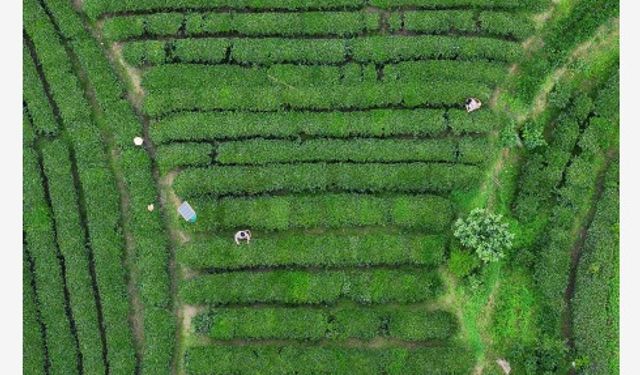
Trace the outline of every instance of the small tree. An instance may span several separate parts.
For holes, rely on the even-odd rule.
[[[473,249],[479,258],[486,263],[497,261],[504,257],[504,251],[511,248],[514,235],[509,231],[508,224],[502,222],[502,215],[493,214],[483,209],[478,208],[473,210],[466,219],[458,219],[454,225],[454,236],[459,239],[463,246]]]

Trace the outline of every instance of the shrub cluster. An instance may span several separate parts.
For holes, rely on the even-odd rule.
[[[460,346],[446,346],[415,349],[396,348],[392,349],[364,349],[333,346],[281,345],[251,344],[244,346],[226,346],[222,345],[196,346],[189,348],[186,354],[186,367],[188,375],[201,375],[243,373],[285,374],[290,373],[308,373],[311,369],[314,373],[368,375],[373,373],[394,375],[409,374],[451,374],[459,375],[471,373],[474,362],[474,354],[469,350]]]
[[[352,338],[368,340],[381,336],[390,337],[411,341],[446,340],[455,334],[458,329],[456,317],[452,313],[440,310],[432,311],[385,306],[383,307],[344,307],[328,309],[308,307],[224,308],[210,310],[194,317],[195,331],[216,340],[247,339],[280,339],[311,340],[332,339],[341,340]]]
[[[271,192],[287,192],[292,193],[334,191],[361,192],[447,192],[454,189],[463,191],[478,182],[482,174],[480,169],[474,166],[458,164],[430,163],[411,163],[389,164],[370,163],[362,164],[338,163],[334,164],[318,163],[305,163],[303,164],[275,164],[263,166],[224,166],[213,168],[188,168],[179,174],[174,183],[174,189],[178,195],[184,198],[209,194],[218,196],[232,194],[247,194],[252,195]]]
[[[208,231],[248,227],[258,230],[273,231],[297,228],[331,228],[371,226],[395,226],[419,229],[430,232],[440,232],[448,228],[452,219],[451,203],[446,199],[435,196],[423,196],[395,195],[391,197],[357,194],[325,194],[321,195],[296,195],[248,198],[225,198],[218,200],[204,198],[191,201],[193,208],[198,212],[199,222],[197,226],[183,226],[188,231]]]
[[[131,331],[128,323],[129,305],[126,295],[125,274],[122,260],[124,245],[120,227],[120,202],[114,176],[108,166],[103,144],[92,120],[90,111],[77,77],[73,74],[74,70],[55,29],[44,10],[37,2],[31,0],[24,3],[25,31],[33,43],[51,93],[59,111],[63,126],[73,146],[80,185],[87,209],[86,216],[89,239],[94,256],[97,286],[101,297],[109,366],[112,371],[132,372],[136,369]],[[75,363],[74,343],[65,344],[65,339],[61,337],[52,344],[47,343],[50,355],[60,361],[60,374],[78,368],[69,364]],[[36,269],[35,278],[53,277],[56,273],[51,265]],[[46,307],[47,314],[59,315],[58,319],[66,318],[64,310],[60,311]],[[64,302],[63,296],[59,295],[51,297]],[[64,28],[72,28],[74,24],[70,21]],[[35,223],[39,220],[35,218],[24,222]],[[50,280],[46,284],[59,285]]]
[[[66,285],[69,292],[69,303],[75,324],[75,328],[81,354],[83,370],[89,373],[101,373],[105,371],[105,364],[102,357],[102,346],[96,299],[93,290],[92,278],[90,272],[90,261],[85,243],[86,239],[86,234],[81,222],[79,206],[73,179],[69,150],[60,140],[42,144],[42,156],[44,172],[47,180],[49,196],[52,208],[55,225],[56,239],[59,250],[64,259]]]
[[[197,277],[183,282],[179,288],[180,299],[189,304],[210,304],[215,305],[261,303],[311,304],[334,303],[341,299],[348,299],[362,304],[379,303],[412,303],[432,300],[441,293],[442,283],[436,273],[423,270],[397,270],[309,271],[296,271],[280,270],[260,272],[247,272],[243,271],[211,274]]]
[[[247,245],[239,247],[233,242],[231,234],[225,237],[207,237],[200,240],[193,240],[178,251],[177,258],[180,263],[192,269],[235,269],[251,267],[300,266],[362,266],[385,265],[403,265],[408,264],[432,267],[440,264],[444,258],[445,246],[444,237],[437,235],[418,235],[371,233],[354,235],[342,234],[325,234],[321,235],[295,234],[280,236],[256,237]]]

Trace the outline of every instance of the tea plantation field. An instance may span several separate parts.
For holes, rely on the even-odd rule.
[[[23,368],[25,374],[503,374],[508,367],[515,374],[614,374],[618,372],[618,85],[618,2],[605,0],[24,0],[23,61],[23,233]],[[481,233],[469,241],[461,228],[479,209],[488,219],[465,228]],[[198,215],[194,223],[184,220],[176,210],[186,200]],[[495,229],[483,229],[494,219],[505,245],[496,250]],[[251,242],[236,244],[235,232],[250,229]],[[482,102],[481,109],[467,113],[464,103],[470,97]],[[487,259],[487,248],[498,252]]]

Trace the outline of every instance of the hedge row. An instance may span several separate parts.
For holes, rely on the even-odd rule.
[[[111,146],[119,151],[113,159],[114,166],[128,195],[128,210],[125,214],[124,227],[131,239],[131,251],[134,255],[134,276],[143,306],[144,336],[143,354],[140,365],[141,373],[158,374],[170,372],[174,339],[174,318],[172,313],[169,269],[169,254],[166,234],[159,209],[151,213],[147,211],[147,204],[157,202],[158,196],[152,172],[151,160],[146,151],[133,145],[132,138],[142,134],[142,126],[126,98],[126,89],[113,72],[109,62],[98,44],[85,29],[79,16],[73,8],[71,3],[45,0],[50,5],[50,9],[63,33],[67,37],[92,88],[98,106],[96,110],[98,124],[114,138]],[[133,354],[133,349],[129,349],[129,355]]]
[[[340,234],[325,234],[321,235],[295,234],[263,237],[257,234],[248,245],[239,248],[233,241],[231,234],[224,237],[216,236],[191,241],[178,251],[177,258],[180,263],[192,269],[236,269],[248,267],[305,266],[344,266],[397,265],[410,264],[424,266],[438,266],[443,260],[446,247],[444,237],[436,235],[423,235],[367,233],[358,235]]]
[[[180,87],[186,89],[197,90],[203,87],[251,86],[257,89],[266,86],[303,87],[312,87],[377,81],[377,73],[374,65],[347,64],[343,66],[311,66],[284,64],[273,65],[269,67],[245,67],[234,65],[173,64],[152,67],[145,71],[143,80],[145,89],[150,91],[163,90]]]
[[[603,194],[598,203],[594,219],[589,229],[578,267],[576,281],[576,290],[572,302],[573,330],[577,355],[584,367],[579,369],[587,374],[619,373],[619,234],[619,166],[616,161],[608,170]]]
[[[33,129],[40,135],[54,136],[58,133],[58,128],[50,103],[49,103],[42,83],[38,75],[35,65],[28,49],[24,45],[23,50],[23,99],[26,103],[28,113],[32,120]]]
[[[89,239],[94,256],[96,276],[102,307],[107,346],[108,366],[113,373],[132,373],[135,369],[135,361],[131,330],[128,319],[129,308],[123,263],[123,251],[124,247],[120,224],[120,200],[114,177],[107,163],[104,145],[94,124],[78,78],[72,73],[74,70],[53,26],[44,10],[35,0],[24,1],[24,24],[28,37],[32,40],[53,97],[59,111],[63,126],[73,146],[78,172],[79,180],[86,207],[86,216]],[[74,363],[74,359],[64,360],[61,372],[70,371],[69,363]],[[43,277],[55,273],[48,269],[42,272]],[[71,352],[68,345],[64,345],[66,355]],[[64,27],[71,27],[71,22]]]
[[[343,40],[339,39],[295,39],[273,38],[216,38],[186,39],[162,41],[141,41],[125,43],[123,49],[124,57],[128,63],[135,66],[174,63],[208,63],[213,64],[225,61],[228,53],[230,61],[238,63],[268,65],[282,63],[323,64],[342,64],[347,62],[347,56],[360,63],[386,63],[410,60],[446,59],[453,60],[486,60],[507,63],[517,61],[522,55],[522,48],[518,43],[490,38],[428,35],[418,36],[374,36]]]
[[[346,37],[369,31],[379,30],[379,14],[369,12],[316,12],[280,13],[269,12],[261,13],[235,13],[203,12],[201,13],[159,13],[147,15],[139,15],[111,18],[107,18],[103,25],[103,34],[105,38],[112,41],[128,39],[134,37],[188,35],[217,34],[239,34],[249,36],[320,36],[329,35]]]
[[[193,200],[191,204],[198,213],[199,221],[196,225],[183,225],[189,230],[198,232],[245,227],[249,227],[255,230],[273,231],[294,228],[331,228],[371,226],[389,226],[393,225],[406,228],[416,228],[430,232],[441,232],[449,227],[452,217],[452,210],[450,202],[444,198],[433,196],[393,196],[389,197],[353,194],[327,194],[315,196],[297,196],[293,195],[272,197],[244,198],[226,198],[218,200],[204,199]]]
[[[78,348],[75,341],[69,317],[66,313],[67,301],[64,292],[64,276],[58,256],[55,240],[55,234],[50,209],[47,203],[44,188],[44,184],[36,154],[32,149],[27,148],[23,150],[23,205],[24,241],[33,261],[35,286],[37,295],[37,303],[44,327],[49,369],[53,373],[77,374],[80,366]]]
[[[338,271],[291,271],[279,270],[260,272],[239,272],[211,274],[197,277],[183,282],[179,288],[179,296],[186,304],[209,304],[214,305],[264,303],[308,304],[334,303],[341,299],[346,299],[365,304],[376,303],[412,303],[433,300],[442,290],[442,283],[436,273],[415,269],[413,270],[366,270]]]
[[[36,298],[34,289],[32,284],[33,280],[33,275],[30,268],[30,263],[29,254],[23,250],[22,289],[22,345],[23,351],[22,360],[23,372],[27,374],[44,375],[47,360],[44,339],[44,333],[41,328],[41,317],[36,305]]]
[[[271,192],[287,192],[291,193],[332,191],[336,190],[352,192],[438,192],[442,193],[454,190],[467,190],[479,181],[482,173],[478,167],[466,165],[438,163],[362,164],[340,163],[333,164],[319,163],[305,163],[301,164],[276,164],[256,167],[252,166],[224,166],[213,168],[190,168],[183,171],[177,176],[173,185],[175,191],[182,198],[213,194],[217,196],[231,194],[247,194],[252,195]]]
[[[57,140],[42,144],[43,169],[47,180],[50,200],[54,217],[57,243],[64,260],[66,283],[69,293],[69,305],[74,319],[76,333],[82,358],[83,372],[92,373],[105,373],[105,365],[102,355],[103,350],[101,338],[100,325],[98,319],[98,307],[93,288],[93,282],[90,270],[89,250],[86,246],[86,234],[81,222],[79,206],[73,179],[69,150],[61,141]]]
[[[348,140],[334,139],[312,139],[304,141],[274,140],[256,139],[241,141],[224,142],[217,146],[215,161],[224,164],[237,164],[260,165],[271,163],[333,161],[356,162],[385,162],[420,161],[479,162],[477,154],[486,155],[487,140],[483,138],[441,139],[365,139]],[[463,153],[457,154],[462,143],[464,149]],[[192,152],[185,149],[184,152]]]
[[[504,80],[507,72],[506,67],[502,64],[483,61],[472,61],[434,60],[432,61],[418,61],[404,62],[384,66],[384,80],[391,82],[395,81],[408,82],[431,82],[436,80],[445,81],[466,81],[479,82],[487,84],[496,85]]]
[[[492,35],[506,36],[518,40],[523,40],[532,35],[535,31],[535,25],[533,21],[532,15],[519,13],[493,12],[481,12],[478,18],[479,26],[481,30]]]
[[[480,111],[470,114],[462,110],[402,109],[381,109],[377,110],[338,112],[288,112],[254,113],[230,111],[226,112],[190,112],[173,114],[151,122],[150,135],[155,145],[176,141],[200,141],[233,139],[251,137],[274,137],[323,136],[339,138],[361,137],[418,136],[436,136],[444,134],[449,127],[456,135],[463,134],[486,133],[497,127],[501,121],[492,111]]]
[[[196,332],[217,340],[246,339],[284,339],[307,340],[335,339],[340,340],[351,338],[370,340],[376,337],[391,337],[411,341],[445,340],[457,333],[458,325],[454,314],[444,311],[428,311],[421,309],[410,310],[405,307],[356,307],[325,309],[305,307],[246,308],[214,309],[195,316],[193,322]]]
[[[520,9],[529,9],[533,10],[538,9],[548,3],[548,0],[369,0],[368,5],[388,9],[393,9],[401,7],[422,8],[434,9],[454,7],[477,8],[497,8]]]
[[[358,109],[367,109],[379,107],[396,106],[411,108],[422,106],[461,106],[470,95],[486,102],[491,94],[490,88],[482,84],[458,81],[434,82],[429,85],[418,83],[386,83],[343,85],[311,87],[265,87],[257,89],[250,86],[201,87],[197,90],[179,88],[148,91],[144,101],[143,110],[149,117],[159,117],[176,111],[207,110],[233,110],[276,111],[284,109],[309,110]]]
[[[474,355],[470,350],[459,346],[434,347],[415,349],[396,348],[374,349],[350,348],[331,346],[322,347],[302,345],[290,346],[261,344],[255,345],[229,346],[219,345],[192,347],[188,349],[185,358],[187,374],[192,375],[232,374],[319,374],[351,374],[355,375],[384,374],[396,375],[413,374],[434,374],[461,375],[471,373],[474,363]]]

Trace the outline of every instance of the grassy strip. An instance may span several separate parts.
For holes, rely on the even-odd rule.
[[[205,113],[197,112],[177,113],[152,122],[150,129],[151,137],[156,145],[176,141],[198,141],[255,137],[297,137],[302,134],[312,136],[321,136],[339,138],[364,137],[382,137],[402,135],[421,136],[436,136],[444,134],[450,127],[455,134],[485,133],[499,126],[500,120],[492,111],[480,111],[470,114],[460,110],[432,110],[428,109],[398,110],[381,109],[377,110],[341,112],[277,112],[269,113],[223,112],[211,112]]]
[[[196,375],[227,374],[231,373],[246,374],[256,373],[273,374],[295,373],[302,374],[316,373],[339,374],[388,374],[392,375],[409,374],[437,374],[460,375],[470,373],[473,366],[473,354],[464,347],[455,346],[408,349],[397,348],[389,349],[369,349],[330,347],[267,345],[227,346],[215,345],[189,348],[186,357],[187,374]],[[212,357],[218,360],[212,361]]]
[[[619,373],[619,329],[618,322],[619,298],[618,294],[619,284],[619,167],[617,162],[609,168],[605,181],[605,189],[602,197],[598,203],[594,219],[587,233],[586,244],[577,270],[576,291],[573,301],[573,330],[580,371],[591,374]]]
[[[58,132],[58,127],[54,117],[51,106],[47,99],[42,82],[39,77],[33,60],[26,46],[23,46],[23,100],[26,102],[32,122],[33,129],[38,135],[55,136]]]
[[[43,179],[35,152],[31,148],[23,149],[23,171],[24,175],[23,198],[23,214],[25,242],[33,261],[35,286],[37,295],[37,304],[41,313],[43,324],[45,328],[50,372],[57,374],[77,374],[80,367],[78,352],[69,318],[67,314],[63,271],[57,255],[58,251],[56,247],[53,220],[46,198]]]
[[[89,238],[94,256],[97,282],[102,304],[108,355],[109,369],[115,373],[131,373],[135,371],[135,363],[132,336],[128,318],[129,312],[129,304],[126,298],[125,273],[123,265],[123,251],[124,247],[120,224],[119,198],[114,176],[108,166],[102,140],[92,120],[89,109],[77,77],[72,73],[74,70],[52,24],[42,8],[33,0],[29,0],[24,3],[25,26],[26,32],[32,40],[39,58],[64,126],[73,147],[83,197],[86,203]],[[73,360],[65,360],[63,368],[68,370]],[[71,346],[65,345],[65,351]]]
[[[166,235],[159,211],[147,212],[147,205],[157,201],[158,194],[152,172],[152,162],[146,150],[133,146],[132,137],[142,134],[143,129],[131,106],[126,99],[126,90],[113,71],[107,59],[94,39],[86,31],[79,16],[73,11],[72,4],[46,0],[64,35],[68,37],[95,97],[96,119],[103,130],[109,133],[110,146],[118,151],[113,162],[126,191],[129,209],[125,215],[125,228],[131,237],[132,251],[135,255],[135,278],[143,307],[144,348],[140,366],[143,373],[156,374],[169,373],[173,350],[175,327],[170,290],[169,261],[170,257]]]
[[[359,84],[310,87],[263,87],[258,89],[250,86],[236,86],[202,87],[197,90],[177,88],[148,91],[144,101],[143,111],[151,117],[158,117],[182,110],[232,110],[277,111],[285,108],[304,110],[365,109],[374,107],[393,106],[401,106],[408,108],[423,106],[460,106],[470,95],[486,102],[491,94],[490,88],[484,85],[471,82],[452,81],[448,82],[434,82],[429,86],[419,83],[363,83]]]
[[[271,237],[259,237],[254,239],[247,245],[240,248],[233,242],[231,235],[223,237],[208,237],[190,242],[178,252],[178,262],[192,269],[236,269],[246,267],[301,266],[337,266],[392,265],[411,264],[423,266],[436,266],[443,261],[445,250],[445,241],[442,236],[430,235],[420,235],[369,233],[356,235],[343,235],[333,234],[315,235],[301,234]]]
[[[185,198],[203,195],[247,194],[252,195],[271,192],[319,192],[333,190],[374,193],[379,192],[448,192],[454,189],[464,191],[477,183],[481,176],[481,172],[478,167],[458,164],[418,163],[386,164],[358,164],[340,163],[336,164],[314,163],[302,164],[278,164],[255,167],[251,166],[225,166],[214,168],[190,168],[183,171],[177,176],[173,186],[179,196]]]
[[[180,13],[160,13],[109,18],[104,21],[103,30],[105,38],[112,41],[123,40],[134,37],[161,36],[175,36],[181,31],[188,35],[194,35],[224,33],[235,33],[248,36],[339,36],[346,37],[369,31],[379,30],[379,17],[378,13],[362,12],[306,12],[284,13],[269,12],[259,13],[230,13],[208,12]]]
[[[315,196],[297,196],[293,195],[272,197],[244,198],[226,198],[218,200],[202,199],[191,201],[192,205],[198,213],[199,221],[195,227],[184,223],[184,227],[197,232],[248,227],[258,230],[273,231],[294,228],[330,228],[392,225],[435,232],[440,232],[448,228],[452,219],[452,210],[450,202],[444,198],[433,196],[404,196],[382,197],[370,195],[346,194],[327,194]]]
[[[305,307],[272,307],[270,308],[224,308],[207,311],[196,316],[193,321],[196,332],[217,340],[244,339],[280,339],[317,340],[326,339],[341,340],[352,338],[367,340],[382,336],[411,341],[446,340],[458,331],[457,319],[451,312],[391,307],[345,307],[329,309],[321,309]]]
[[[225,142],[218,145],[216,149],[216,161],[225,164],[238,164],[261,165],[271,163],[323,161],[370,162],[430,161],[461,161],[465,162],[477,160],[475,156],[481,150],[485,153],[487,144],[485,138],[465,138],[459,141],[452,139],[422,140],[368,139],[341,140],[337,139],[313,139],[300,142],[285,140],[272,140],[258,139],[242,141]],[[458,143],[464,144],[464,154],[457,157]]]
[[[44,340],[44,333],[41,328],[41,318],[36,306],[36,297],[32,282],[34,278],[29,266],[28,254],[23,251],[22,289],[23,293],[22,316],[23,314],[22,329],[22,341],[23,349],[22,364],[24,373],[38,375],[44,375],[47,364],[46,350]]]
[[[334,303],[342,298],[365,304],[372,303],[411,303],[431,300],[440,294],[442,288],[441,281],[435,272],[412,270],[407,271],[395,270],[309,271],[293,271],[278,270],[265,272],[241,272],[210,274],[185,281],[180,285],[179,295],[186,304],[210,304],[214,305],[260,303],[312,304],[327,303]]]
[[[84,372],[93,373],[104,373],[106,365],[102,356],[103,351],[98,316],[96,297],[93,290],[88,253],[85,243],[86,235],[80,219],[78,201],[75,190],[69,151],[61,141],[57,140],[42,145],[43,164],[44,172],[48,182],[50,199],[54,216],[58,247],[64,259],[66,272],[66,281],[69,292],[71,310],[73,315],[82,358]]]

